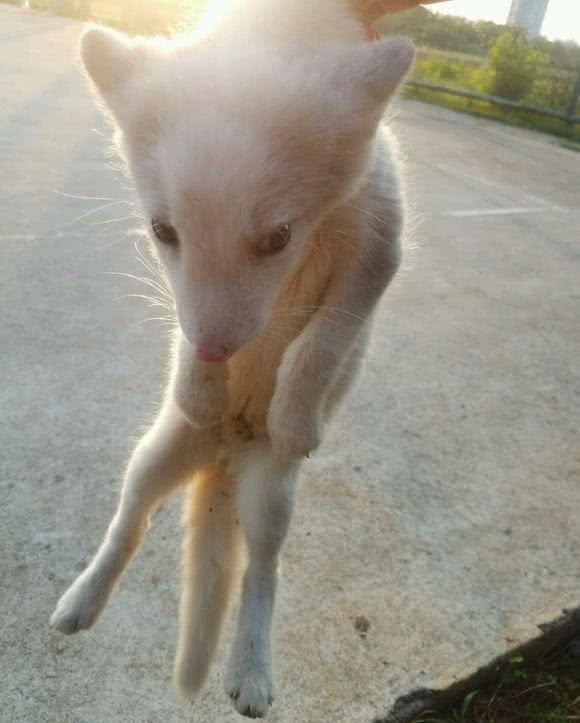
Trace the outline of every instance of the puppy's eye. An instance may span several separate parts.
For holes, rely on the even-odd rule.
[[[285,224],[279,227],[263,240],[258,247],[258,254],[264,256],[273,255],[282,251],[288,244],[291,238],[291,228],[290,224]]]
[[[177,233],[174,227],[168,224],[166,224],[154,218],[151,223],[152,230],[157,240],[161,243],[168,246],[177,246],[179,241]]]

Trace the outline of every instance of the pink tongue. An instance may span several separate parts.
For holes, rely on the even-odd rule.
[[[227,358],[227,350],[223,347],[218,347],[214,348],[199,346],[196,350],[197,357],[202,361],[210,363],[221,362]]]

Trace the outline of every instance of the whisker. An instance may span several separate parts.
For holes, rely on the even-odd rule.
[[[154,265],[154,261],[146,256],[136,241],[134,245],[137,255],[137,260],[151,273],[158,279],[160,283],[166,290],[168,296],[171,296],[171,292],[166,287],[166,280],[161,271],[158,262],[156,266]]]
[[[314,316],[315,313],[319,311],[325,311],[341,313],[355,318],[367,324],[371,325],[374,323],[370,320],[340,307],[322,305],[318,306],[307,306],[295,309],[282,310],[274,313],[273,316],[274,319],[277,315],[296,315],[298,314]],[[334,323],[338,325],[340,323],[338,320],[320,316],[317,313],[317,317]]]
[[[96,226],[109,225],[135,219],[134,215],[128,216],[111,219],[101,221],[97,221],[83,224],[85,226],[92,227]]]
[[[147,322],[158,321],[162,322],[160,326],[173,326],[177,323],[175,319],[171,319],[170,317],[149,317],[147,318],[136,322],[136,325],[141,325]]]
[[[169,311],[174,312],[176,308],[168,303],[164,299],[160,299],[156,297],[152,297],[142,294],[125,294],[117,297],[116,301],[128,298],[139,298],[147,301],[150,306],[157,306],[165,309]]]
[[[112,207],[121,204],[125,204],[129,202],[123,201],[112,201],[96,208],[86,212],[59,227],[60,228],[66,228],[71,226],[90,216]]]
[[[166,281],[159,268],[157,268],[143,255],[138,251],[137,256],[137,261],[152,274],[156,277],[163,286],[165,286]]]
[[[165,280],[160,276],[156,274],[153,274],[154,278],[149,279],[150,283],[157,285],[155,287],[160,294],[169,301],[173,303],[174,299],[170,291],[166,288],[165,284]]]
[[[103,272],[109,275],[114,275],[126,277],[144,284],[152,288],[163,295],[167,296],[167,290],[163,287],[153,280],[145,277],[139,277],[128,273],[122,272]]]
[[[348,207],[358,211],[368,216],[374,220],[380,222],[382,221],[381,217],[376,214],[375,214],[367,209],[351,204],[350,204],[346,206]]]
[[[155,279],[150,278],[146,276],[141,277],[128,274],[128,276],[133,279],[150,286],[155,289],[160,293],[173,301],[173,297],[168,290],[164,285],[160,283]]]
[[[265,345],[269,341],[277,341],[281,342],[286,345],[291,342],[291,338],[280,333],[275,329],[269,327],[261,333],[256,340],[262,345]]]
[[[61,191],[57,189],[53,189],[53,191],[51,191],[57,195],[73,199],[84,200],[109,201],[122,203],[126,203],[131,205],[135,205],[135,203],[128,200],[110,198],[108,197],[97,197],[78,195],[66,193]]]
[[[299,334],[301,329],[301,325],[299,322],[298,324],[289,322],[289,323],[280,322],[279,320],[274,320],[270,328],[278,330],[278,329],[287,331],[295,335]]]
[[[367,324],[371,325],[374,323],[370,320],[340,307],[320,306],[319,305],[318,309],[336,312],[342,313],[355,318]]]
[[[275,312],[272,317],[274,319],[281,317],[291,317],[293,316],[313,319],[316,311],[323,307],[312,307],[312,309],[304,308],[305,309],[284,310],[279,312]],[[316,313],[316,318],[333,324],[337,326],[339,325],[339,321]]]

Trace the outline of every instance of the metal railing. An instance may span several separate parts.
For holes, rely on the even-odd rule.
[[[580,123],[580,116],[576,115],[576,108],[580,94],[580,75],[574,87],[571,99],[566,112],[519,102],[498,96],[490,95],[470,90],[442,85],[419,79],[410,79],[405,83],[409,87],[433,91],[490,103],[499,107],[533,113],[547,117],[555,118],[565,122],[570,125]]]

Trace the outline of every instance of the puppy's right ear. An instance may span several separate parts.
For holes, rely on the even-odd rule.
[[[121,84],[132,74],[135,64],[134,50],[131,40],[121,33],[98,26],[90,26],[83,33],[80,40],[80,47],[81,59],[88,74],[101,94],[105,96]]]
[[[131,38],[120,32],[96,25],[88,27],[83,33],[80,40],[80,55],[86,71],[102,97],[111,110],[115,112],[118,99],[128,81],[146,72],[151,60],[158,58],[162,53],[161,41],[147,40],[143,38]]]

